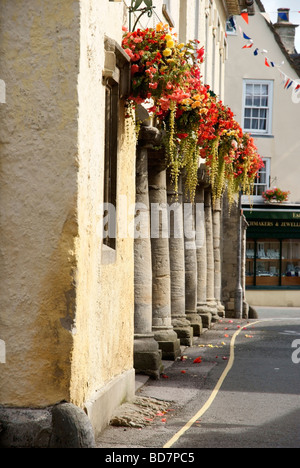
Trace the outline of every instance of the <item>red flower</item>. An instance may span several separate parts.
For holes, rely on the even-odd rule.
[[[135,64],[134,63],[131,67],[131,71],[132,77],[135,73],[139,72],[139,66]]]
[[[177,134],[177,138],[182,139],[180,140],[187,138],[188,137],[188,133],[179,133],[181,134]]]

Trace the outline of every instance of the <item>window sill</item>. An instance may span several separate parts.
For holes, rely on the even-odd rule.
[[[251,133],[251,136],[254,138],[271,138],[271,139],[275,138],[274,135],[266,134],[259,134]]]

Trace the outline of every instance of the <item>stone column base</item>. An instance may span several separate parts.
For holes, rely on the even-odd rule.
[[[209,329],[211,328],[212,320],[212,316],[211,309],[205,304],[199,304],[197,307],[197,312],[199,316],[200,316],[202,321],[203,327]]]
[[[225,307],[220,303],[222,302],[218,302],[217,305],[217,311],[220,318],[225,318]]]
[[[217,301],[216,303],[215,299],[208,299],[207,301],[207,305],[209,308],[212,315],[212,323],[215,323],[219,321],[220,320],[220,316],[218,314]]]
[[[186,316],[192,327],[193,328],[194,336],[201,336],[203,332],[203,326],[201,317],[194,311],[186,311]]]
[[[159,379],[161,373],[163,369],[162,362],[161,363],[162,356],[162,352],[159,348],[157,341],[154,339],[154,335],[144,334],[146,335],[135,335],[134,344],[134,366],[136,374],[141,374],[148,375],[155,379]]]
[[[0,407],[1,440],[0,445],[1,448],[95,448],[95,440],[93,428],[90,420],[86,413],[80,408],[70,403],[65,402],[43,409]]]
[[[181,354],[180,341],[178,337],[173,328],[169,327],[158,327],[154,326],[153,329],[154,337],[158,344],[159,348],[162,352],[162,359],[167,360],[171,360],[175,361]]]
[[[193,329],[190,322],[186,319],[186,317],[181,315],[175,316],[173,314],[172,319],[172,324],[173,328],[179,339],[182,346],[187,346],[189,347],[193,345]]]

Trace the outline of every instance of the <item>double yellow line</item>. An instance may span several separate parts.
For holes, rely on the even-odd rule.
[[[257,321],[248,324],[237,330],[234,334],[231,340],[230,345],[230,357],[228,363],[219,380],[210,397],[201,409],[187,422],[183,428],[179,431],[165,444],[163,448],[171,448],[193,425],[197,420],[203,416],[205,412],[209,409],[216,397],[223,383],[233,366],[234,362],[235,355],[234,351],[235,343],[237,337],[243,329],[244,329],[260,322],[261,321]]]

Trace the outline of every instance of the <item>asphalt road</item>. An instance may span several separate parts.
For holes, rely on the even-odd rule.
[[[295,344],[297,348],[291,348],[294,340],[300,339],[300,319],[275,320],[269,319],[255,325],[249,331],[249,338],[245,341],[242,336],[237,339],[235,351],[235,359],[233,367],[224,382],[215,400],[210,408],[202,417],[198,427],[195,425],[181,437],[173,447],[205,448],[203,447],[236,448],[300,448],[300,364],[293,363],[292,356],[297,361],[297,350],[300,346],[300,342]]]
[[[191,348],[184,350],[184,359],[173,363],[165,372],[165,377],[159,381],[149,381],[141,390],[140,395],[159,399],[170,402],[170,410],[164,418],[158,417],[147,427],[141,430],[118,428],[110,428],[104,432],[98,447],[155,448],[188,449],[211,448],[300,448],[300,309],[261,309],[259,313],[258,321],[232,321],[225,319],[212,330],[207,331],[199,341]],[[194,359],[201,356],[201,362],[194,363]],[[235,338],[234,348],[229,347]],[[221,386],[219,378],[223,378]],[[185,425],[192,420],[190,426]]]

